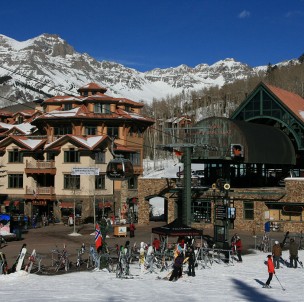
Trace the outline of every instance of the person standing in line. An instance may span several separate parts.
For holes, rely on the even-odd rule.
[[[161,243],[159,239],[155,238],[154,239],[152,243],[152,245],[155,251],[157,252],[161,251],[160,250]]]
[[[275,243],[272,248],[272,252],[274,265],[276,269],[279,269],[280,267],[280,259],[282,255],[282,250],[280,245],[278,241],[275,241]]]
[[[175,281],[179,278],[181,277],[182,266],[183,264],[184,258],[183,253],[178,250],[177,249],[177,254],[178,254],[174,261],[173,267],[173,271],[170,276],[169,281]]]
[[[144,269],[145,259],[145,243],[143,242],[142,241],[140,245],[140,249],[139,254],[140,252],[139,261],[139,265],[141,270],[141,274],[143,274],[145,267]]]
[[[298,252],[298,246],[294,239],[292,237],[290,240],[289,250],[290,258],[290,268],[297,268]]]
[[[267,258],[268,258],[267,263],[268,270],[269,276],[266,282],[264,287],[269,288],[270,288],[270,283],[272,279],[273,275],[274,273],[275,275],[275,270],[273,261],[272,260],[272,255],[268,255]]]
[[[188,247],[185,257],[188,258],[188,276],[196,277],[195,276],[195,254],[194,249],[191,245],[190,247]]]
[[[135,229],[136,229],[134,224],[133,223],[132,221],[129,227],[130,233],[130,238],[135,237]]]
[[[235,243],[236,251],[239,263],[240,262],[242,262],[242,242],[239,236],[237,236],[237,239]]]

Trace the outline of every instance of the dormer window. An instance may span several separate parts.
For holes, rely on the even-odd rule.
[[[64,109],[65,111],[70,110],[73,108],[72,105],[72,103],[68,103],[64,104]]]
[[[93,126],[89,126],[85,128],[85,134],[88,135],[97,135],[97,127]]]
[[[107,104],[98,103],[94,104],[94,113],[110,114],[111,114],[110,108],[110,104]]]

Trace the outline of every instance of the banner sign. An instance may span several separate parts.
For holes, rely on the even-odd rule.
[[[86,168],[72,168],[72,172],[71,175],[99,175],[100,169],[98,168],[88,167]]]

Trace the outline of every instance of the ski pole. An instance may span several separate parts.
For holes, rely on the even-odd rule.
[[[285,291],[285,289],[282,285],[276,274],[275,275],[275,276],[279,283],[283,291]]]

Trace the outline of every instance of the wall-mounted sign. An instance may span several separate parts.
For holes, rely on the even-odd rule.
[[[100,169],[98,168],[88,167],[82,168],[78,167],[80,168],[72,168],[71,176],[72,175],[99,175]]]

